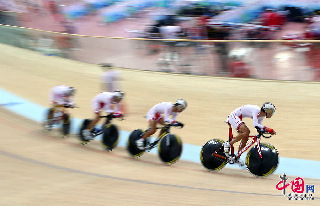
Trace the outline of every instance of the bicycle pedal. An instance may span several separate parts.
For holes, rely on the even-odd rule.
[[[99,134],[99,132],[93,132],[90,134],[94,137],[98,136]]]
[[[235,157],[233,157],[229,156],[227,160],[228,163],[231,164],[235,164],[236,162],[236,161]]]

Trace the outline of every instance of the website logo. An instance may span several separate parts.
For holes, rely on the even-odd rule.
[[[305,184],[304,179],[300,177],[298,177],[293,180],[289,182],[287,182],[288,179],[285,173],[282,175],[280,175],[280,179],[281,179],[276,185],[276,189],[278,190],[282,190],[282,193],[285,198],[286,196],[288,200],[314,200],[314,199],[313,195],[315,190],[315,186],[313,185]],[[291,185],[291,192],[286,195],[286,189]]]

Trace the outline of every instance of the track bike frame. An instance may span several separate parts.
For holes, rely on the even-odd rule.
[[[53,119],[52,117],[53,123],[54,125],[62,123],[60,124],[69,124],[70,120],[70,116],[69,112],[67,112],[64,108],[63,110],[59,109],[55,109],[57,110],[54,110],[53,115]],[[66,122],[64,122],[64,115],[68,115],[69,117],[68,121]],[[48,117],[46,117],[46,120],[48,120]]]
[[[103,134],[108,127],[108,125],[112,124],[111,123],[111,120],[114,118],[116,118],[114,115],[110,114],[105,116],[100,116],[100,118],[106,118],[106,121],[103,125],[102,129],[100,131],[93,133],[94,138],[95,137],[99,135]],[[123,120],[122,118],[121,120]]]
[[[161,129],[161,131],[158,137],[151,143],[146,146],[145,151],[149,151],[155,147],[156,145],[157,147],[157,145],[162,138],[169,134],[170,134],[170,127],[174,125],[171,124],[167,124],[169,125],[166,125],[162,127],[157,127],[157,129]]]
[[[256,143],[257,147],[257,150],[260,158],[262,158],[262,156],[260,144],[260,140],[261,136],[266,137],[264,138],[269,138],[272,136],[267,136],[263,134],[270,134],[266,131],[262,131],[260,128],[256,127],[258,133],[259,134],[250,136],[248,137],[253,139],[248,143],[247,143],[245,147],[244,147],[235,155],[234,152],[234,148],[232,145],[231,150],[231,156],[235,156],[236,158],[237,159],[239,159],[242,154],[246,151],[253,145]],[[233,135],[232,128],[231,124],[229,122],[225,121],[228,124],[229,128],[229,132],[228,130],[229,136],[229,142],[235,138]],[[228,157],[218,154],[219,149],[213,153],[213,156],[227,161]]]

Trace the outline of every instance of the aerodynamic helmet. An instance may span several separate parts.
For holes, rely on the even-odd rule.
[[[73,87],[68,87],[65,94],[67,95],[65,96],[74,96],[74,95],[76,91],[77,90]]]
[[[276,109],[275,105],[270,102],[266,102],[262,105],[261,110],[264,111],[266,113],[273,115]]]
[[[178,106],[178,108],[182,108],[182,111],[186,109],[187,107],[187,102],[183,99],[179,99],[175,101],[177,102],[174,103],[174,106]]]
[[[115,91],[114,90],[114,94],[113,97],[117,97],[116,98],[120,99],[120,102],[122,100],[124,96],[124,92],[123,92],[119,90]]]

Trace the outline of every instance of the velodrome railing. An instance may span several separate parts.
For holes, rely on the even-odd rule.
[[[111,63],[117,67],[165,72],[193,74],[198,75],[244,77],[263,79],[293,80],[306,81],[320,81],[320,63],[317,62],[320,57],[320,40],[197,40],[177,39],[173,40],[155,39],[93,36],[74,34],[69,34],[30,28],[0,24],[0,43],[31,50],[39,52],[45,55],[61,57],[94,64],[107,63]],[[242,70],[234,70],[237,61],[241,61],[249,74],[245,75],[241,74]]]

